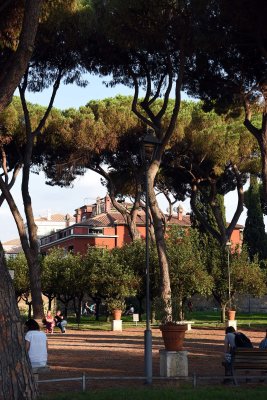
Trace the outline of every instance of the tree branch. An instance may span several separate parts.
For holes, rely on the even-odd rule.
[[[25,7],[23,21],[17,50],[11,54],[7,61],[1,66],[0,77],[0,111],[2,111],[11,101],[14,91],[18,86],[27,66],[33,51],[34,43],[39,21],[39,17],[43,0],[27,0],[25,3]]]

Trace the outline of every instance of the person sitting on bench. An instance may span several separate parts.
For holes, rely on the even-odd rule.
[[[64,333],[66,332],[66,330],[65,328],[67,324],[67,322],[64,318],[64,317],[59,309],[56,313],[55,318],[54,316],[55,325],[60,328],[61,332]]]

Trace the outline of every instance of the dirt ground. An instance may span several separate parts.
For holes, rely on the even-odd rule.
[[[125,385],[130,386],[144,385],[144,379],[133,379],[125,380],[125,377],[144,377],[144,330],[138,327],[125,329],[121,332],[105,331],[90,331],[68,330],[66,334],[57,333],[48,336],[50,373],[39,376],[39,380],[58,379],[82,377],[83,373],[88,377],[94,378],[86,382],[86,388],[113,387]],[[222,377],[225,373],[221,365],[223,349],[224,330],[194,329],[186,332],[184,347],[188,352],[189,376],[195,375],[205,377]],[[81,390],[82,383],[76,381],[68,382],[63,381],[50,383],[45,382],[39,384],[40,393],[45,393],[72,390]],[[153,329],[153,376],[158,378],[160,374],[159,357],[159,350],[164,348],[163,343],[159,329]],[[241,330],[249,336],[254,346],[258,346],[258,344],[264,336],[264,331]],[[167,384],[161,380],[154,379],[152,384]],[[180,383],[169,381],[168,385],[174,385]]]

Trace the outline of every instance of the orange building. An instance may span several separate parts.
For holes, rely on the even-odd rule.
[[[75,210],[75,223],[72,225],[49,235],[43,236],[40,240],[40,250],[42,254],[46,254],[52,247],[61,247],[68,251],[84,254],[87,250],[88,246],[93,246],[111,249],[117,247],[122,247],[123,245],[131,242],[131,238],[128,227],[122,215],[114,208],[108,195],[105,198],[96,198],[96,203],[89,205],[85,205]],[[184,215],[182,207],[178,206],[177,214],[172,216],[168,221],[168,225],[178,225],[182,227],[187,228],[191,226],[190,215]],[[234,230],[231,237],[232,247],[238,245],[242,246],[242,238],[243,226],[237,225]],[[136,224],[142,238],[145,238],[145,213],[143,209],[139,209]],[[123,204],[130,208],[132,204]]]

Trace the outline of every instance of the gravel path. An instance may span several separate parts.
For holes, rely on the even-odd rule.
[[[39,380],[73,377],[81,377],[83,373],[92,377],[115,377],[144,376],[144,330],[137,327],[123,330],[123,332],[101,331],[88,331],[68,330],[66,334],[55,333],[48,336],[50,373],[45,375],[39,375]],[[224,375],[224,370],[221,364],[223,349],[224,331],[220,329],[216,330],[200,329],[193,329],[186,332],[184,347],[188,352],[189,376],[195,375],[211,377]],[[61,382],[59,383],[41,383],[39,386],[41,393],[70,390],[79,390],[82,382]],[[163,343],[159,329],[153,329],[153,376],[159,376],[159,350],[164,348]],[[132,386],[143,385],[145,381],[132,381],[118,380],[94,380],[87,383],[87,387],[95,388],[100,387],[108,387],[122,385]],[[241,330],[249,336],[254,345],[258,346],[259,341],[264,337],[264,332]],[[163,384],[163,382],[155,380],[155,384]],[[171,384],[180,384],[172,382]]]

